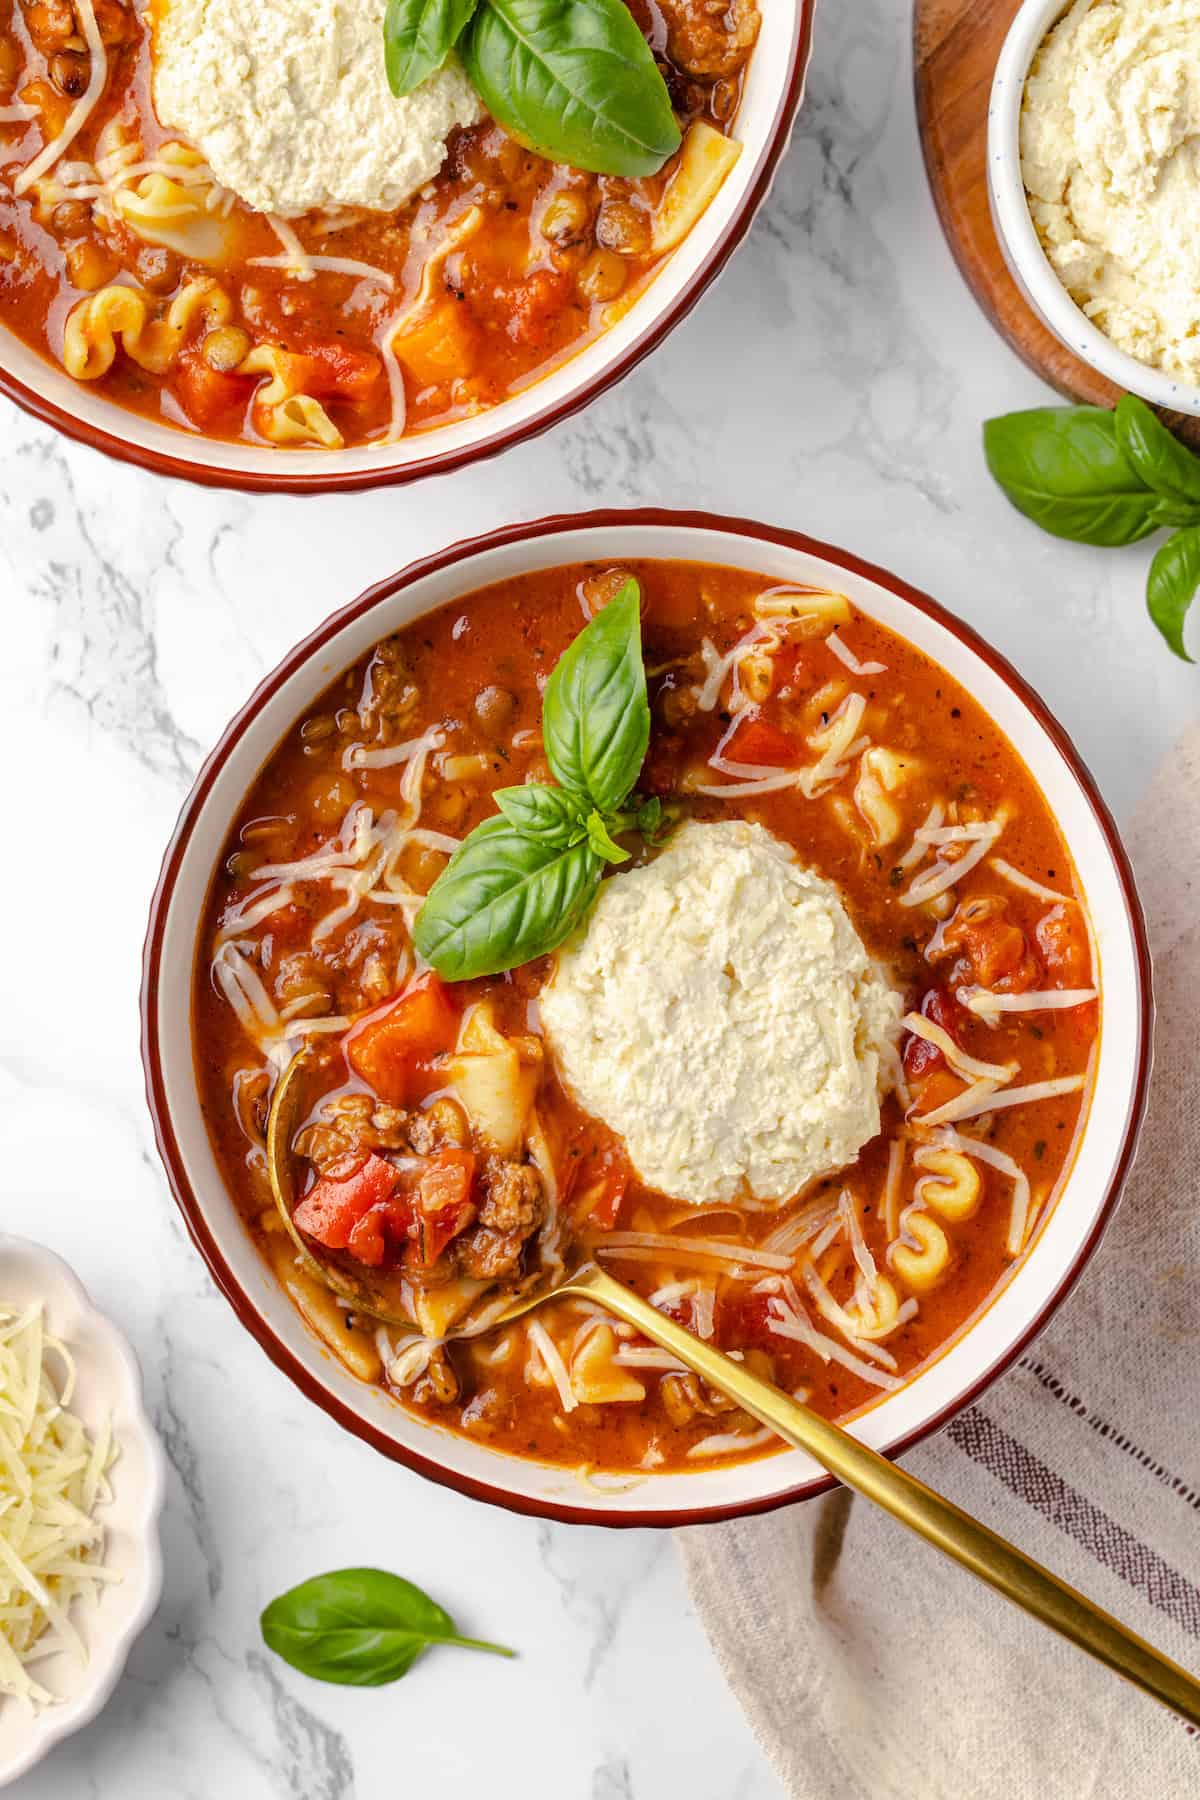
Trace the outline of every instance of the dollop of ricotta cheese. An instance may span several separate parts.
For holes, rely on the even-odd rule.
[[[1025,87],[1020,138],[1022,172],[1032,216],[1049,260],[1072,298],[1105,334],[1136,359],[1200,386],[1200,5],[1200,0],[1076,0],[1039,48]]]
[[[393,212],[439,172],[451,129],[478,121],[484,109],[455,57],[404,99],[394,99],[387,84],[383,39],[384,0],[157,0],[152,54],[153,103],[159,120],[203,153],[218,180],[255,210],[293,217],[316,208],[358,207]]]
[[[903,1004],[855,931],[836,886],[797,863],[790,849],[761,826],[745,822],[689,823],[649,865],[607,879],[589,919],[559,953],[556,970],[541,996],[541,1021],[561,1075],[580,1106],[621,1135],[639,1176],[650,1187],[691,1204],[737,1199],[759,1207],[782,1204],[815,1178],[845,1166],[879,1130],[884,1051],[897,1040]]]

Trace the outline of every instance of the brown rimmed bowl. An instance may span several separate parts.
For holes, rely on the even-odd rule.
[[[155,473],[189,479],[204,485],[277,493],[354,491],[448,472],[530,439],[576,412],[631,371],[689,312],[731,257],[768,194],[801,102],[810,53],[816,0],[766,5],[759,41],[748,66],[742,102],[732,133],[744,150],[711,205],[629,311],[614,327],[518,394],[478,416],[404,438],[395,444],[327,450],[283,449],[271,445],[228,442],[143,417],[109,400],[98,385],[73,381],[58,364],[34,352],[0,322],[0,393],[80,442]]]
[[[210,879],[239,807],[263,762],[330,681],[383,636],[455,597],[524,572],[590,559],[663,558],[722,564],[783,582],[832,587],[946,668],[989,712],[1033,773],[1061,827],[1090,903],[1104,996],[1094,1096],[1073,1168],[1033,1247],[982,1313],[901,1390],[887,1395],[858,1417],[852,1430],[872,1446],[893,1454],[921,1440],[979,1395],[1021,1352],[1068,1294],[1100,1239],[1131,1163],[1150,1076],[1152,1013],[1150,966],[1144,923],[1129,865],[1110,815],[1078,754],[1046,706],[998,653],[931,598],[855,556],[794,532],[715,515],[643,510],[595,512],[506,527],[432,555],[378,584],[325,622],[269,675],[230,724],[206,762],[182,811],[154,896],[145,947],[142,1005],[147,1096],[167,1177],[193,1239],[241,1323],[300,1390],[346,1429],[398,1462],[473,1497],[556,1520],[617,1525],[678,1525],[753,1513],[823,1492],[831,1483],[800,1453],[597,1488],[563,1469],[515,1458],[417,1419],[382,1391],[356,1382],[309,1333],[253,1245],[222,1180],[207,1138],[194,1074],[190,1020],[194,948]]]

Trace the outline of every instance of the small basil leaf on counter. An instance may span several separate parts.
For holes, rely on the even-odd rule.
[[[509,1648],[462,1636],[448,1613],[415,1585],[391,1573],[371,1568],[350,1568],[313,1577],[274,1599],[261,1614],[261,1633],[267,1646],[300,1672],[316,1679],[344,1685],[380,1686],[402,1678],[426,1649],[435,1644],[457,1645],[511,1658],[515,1653]]]
[[[587,835],[585,801],[561,788],[532,782],[525,785],[496,790],[493,797],[505,818],[525,836],[550,845],[563,846],[580,841]]]
[[[543,701],[543,739],[549,767],[562,787],[586,799],[602,813],[617,810],[634,785],[645,757],[651,727],[641,643],[639,586],[630,578],[579,634],[559,660],[546,685]]]
[[[484,821],[468,835],[430,891],[414,924],[413,943],[422,957],[445,979],[455,981],[502,972],[556,949],[583,915],[598,889],[604,863],[586,841],[563,847],[528,837],[501,814]]]
[[[629,860],[630,853],[624,850],[614,840],[609,831],[607,823],[600,813],[593,809],[588,816],[586,822],[586,833],[588,842],[593,850],[603,861],[613,864],[618,864]]]
[[[1162,545],[1153,558],[1147,582],[1147,605],[1151,617],[1173,652],[1185,661],[1194,661],[1185,648],[1184,635],[1185,620],[1200,583],[1200,525],[1179,531]]]
[[[408,94],[442,66],[474,12],[478,0],[388,0],[384,23],[385,64],[389,85],[394,96],[399,98]]]
[[[1004,415],[984,423],[984,448],[988,468],[1014,506],[1046,531],[1069,540],[1110,547],[1134,543],[1164,523],[1158,512],[1159,497],[1141,478],[1118,442],[1113,413],[1099,407],[1047,407]]]
[[[1114,413],[1117,440],[1126,457],[1142,481],[1176,505],[1175,515],[1164,523],[1200,523],[1200,462],[1162,423],[1149,406],[1138,397],[1126,394],[1120,399]]]
[[[587,171],[634,178],[656,173],[682,141],[665,82],[640,29],[623,0],[482,0],[459,45],[469,76],[491,114],[509,134],[541,156]]]

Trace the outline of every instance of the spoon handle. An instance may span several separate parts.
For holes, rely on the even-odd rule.
[[[1200,1725],[1200,1681],[1044,1567],[895,1464],[667,1318],[629,1288],[593,1265],[572,1279],[569,1290],[585,1294],[640,1331],[797,1448],[805,1451],[848,1487],[867,1498],[1020,1607],[1188,1721]]]

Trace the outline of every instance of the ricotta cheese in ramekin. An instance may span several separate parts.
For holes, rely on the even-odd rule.
[[[1076,0],[1047,36],[1035,57],[1025,87],[1020,133],[1021,168],[1032,217],[1046,255],[1069,294],[1102,332],[1136,360],[1200,385],[1200,7],[1200,0]]]
[[[782,1203],[820,1175],[845,1167],[880,1129],[880,1081],[899,1030],[902,1002],[860,940],[835,885],[797,864],[790,849],[761,826],[745,822],[686,823],[650,864],[606,880],[587,923],[561,951],[554,976],[539,996],[542,1023],[560,1072],[580,1105],[620,1134],[643,1183],[693,1205],[734,1199],[765,1205]]]

